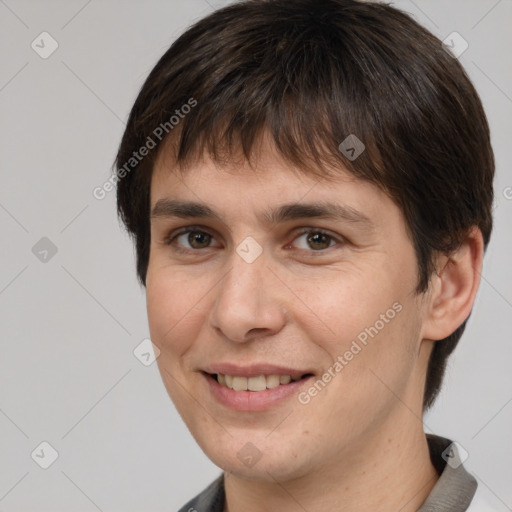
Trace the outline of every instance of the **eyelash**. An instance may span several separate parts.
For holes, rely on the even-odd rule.
[[[179,236],[193,232],[197,232],[209,235],[213,238],[215,237],[210,232],[199,226],[188,226],[188,227],[177,232],[172,233],[165,238],[164,243],[169,246],[173,246],[173,250],[180,253],[195,253],[212,248],[208,247],[200,249],[194,249],[192,248],[188,249],[175,245],[174,242]],[[336,236],[325,230],[318,228],[309,228],[301,228],[300,231],[296,233],[293,241],[305,234],[321,234],[326,236],[338,244],[343,244],[345,240],[342,237]],[[315,253],[322,253],[335,246],[330,246],[324,249],[316,250],[299,249],[297,250]],[[288,248],[291,244],[287,244]]]

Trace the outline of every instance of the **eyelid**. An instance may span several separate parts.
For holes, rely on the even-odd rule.
[[[208,229],[210,229],[203,226],[195,225],[188,225],[180,228],[177,228],[169,231],[165,236],[165,240],[171,240],[182,234],[186,233],[190,231],[203,231],[209,233]]]

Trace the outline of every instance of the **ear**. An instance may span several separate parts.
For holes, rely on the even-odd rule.
[[[472,227],[466,239],[459,249],[449,256],[443,255],[438,257],[436,264],[437,269],[432,277],[427,296],[427,306],[426,315],[422,328],[422,339],[441,340],[453,333],[468,317],[471,312],[480,282],[484,248],[482,233],[478,227]]]

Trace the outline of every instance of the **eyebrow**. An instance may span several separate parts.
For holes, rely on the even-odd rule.
[[[274,225],[291,220],[307,218],[316,218],[340,220],[362,225],[360,227],[373,228],[373,222],[361,212],[347,205],[325,202],[315,202],[313,203],[292,203],[284,204],[260,214],[260,219],[269,224]],[[192,201],[185,201],[169,198],[165,198],[157,201],[151,212],[151,218],[171,217],[186,218],[199,218],[210,219],[223,222],[222,217],[206,204]]]

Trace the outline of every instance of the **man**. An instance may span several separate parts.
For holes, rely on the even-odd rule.
[[[457,60],[433,36],[404,13],[384,4],[351,0],[247,0],[215,12],[186,31],[161,58],[145,82],[134,105],[117,157],[118,210],[136,244],[138,277],[145,287],[151,340],[159,350],[158,365],[170,397],[200,447],[224,474],[181,510],[245,512],[306,510],[459,511],[475,509],[477,481],[465,471],[456,443],[423,432],[422,416],[439,392],[447,359],[461,337],[476,297],[484,251],[491,234],[494,163],[486,118],[477,94]]]

